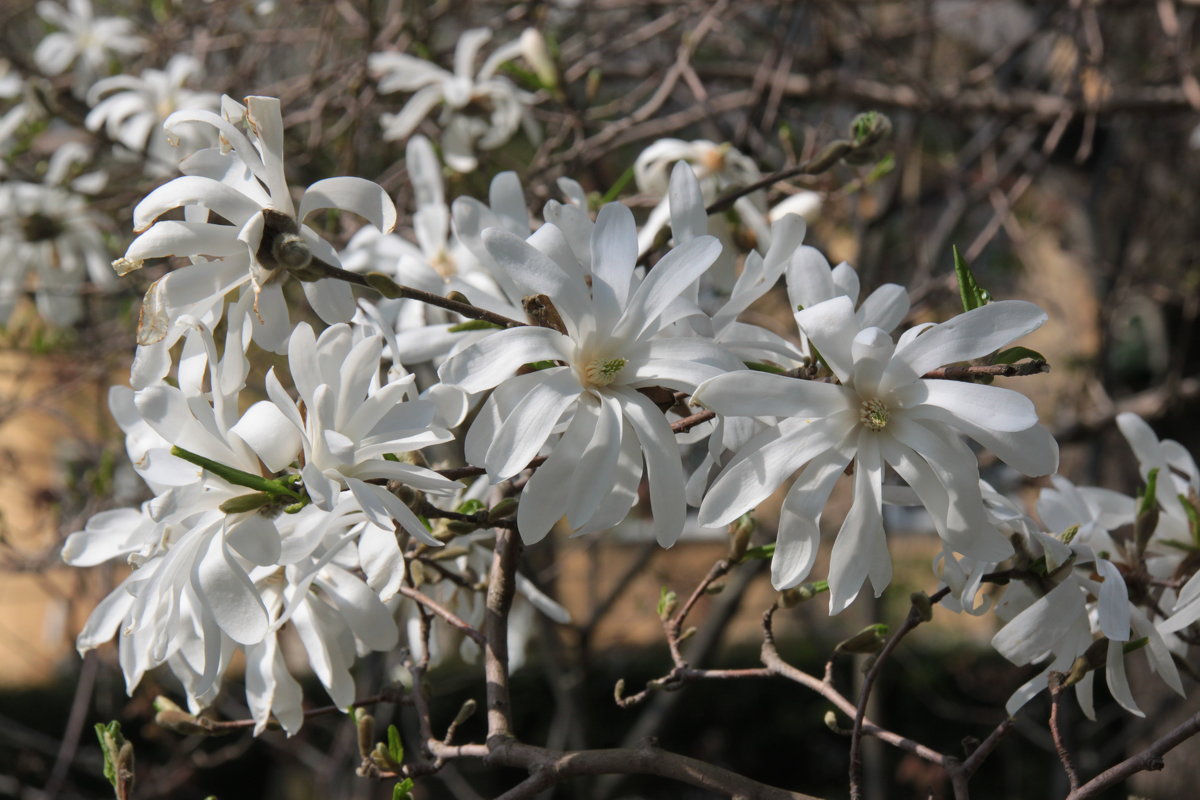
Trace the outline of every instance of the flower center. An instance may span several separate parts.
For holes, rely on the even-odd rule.
[[[35,212],[20,219],[18,223],[25,241],[33,243],[52,240],[57,238],[64,233],[65,227],[61,221],[41,212]]]
[[[590,385],[596,387],[603,387],[611,385],[616,379],[621,371],[627,364],[627,360],[623,358],[615,358],[611,359],[596,359],[588,363],[584,371],[585,381]]]
[[[434,270],[444,281],[448,281],[457,274],[457,266],[452,256],[446,250],[442,249],[430,259],[429,264]]]
[[[877,399],[870,399],[862,402],[860,409],[860,421],[864,426],[873,431],[881,431],[887,426],[890,413],[888,407],[881,401]]]

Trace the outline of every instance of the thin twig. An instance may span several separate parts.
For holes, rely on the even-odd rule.
[[[1060,717],[1061,713],[1062,697],[1066,687],[1062,684],[1066,675],[1058,672],[1051,672],[1049,676],[1049,685],[1051,700],[1051,707],[1049,725],[1056,752],[1067,776],[1072,791],[1079,789],[1080,783],[1078,773],[1062,733]]]
[[[398,589],[399,593],[417,602],[463,633],[471,639],[482,646],[487,642],[484,634],[438,603],[419,591],[402,585]]]

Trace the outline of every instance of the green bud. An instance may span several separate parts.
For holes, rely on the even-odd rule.
[[[221,503],[218,509],[229,514],[255,511],[263,508],[274,502],[275,497],[264,492],[236,496]]]
[[[412,800],[411,793],[414,787],[414,782],[412,778],[405,778],[393,786],[392,800]]]
[[[465,555],[469,552],[468,548],[460,546],[453,546],[433,549],[432,552],[426,554],[422,557],[430,561],[440,561],[451,560]]]
[[[1092,642],[1082,655],[1076,658],[1063,681],[1063,687],[1074,685],[1084,678],[1088,673],[1105,665],[1109,640],[1102,637]]]
[[[740,561],[746,553],[749,541],[756,527],[753,517],[748,514],[744,514],[728,526],[731,537],[729,556],[730,561]]]
[[[1141,496],[1134,527],[1134,537],[1136,552],[1139,557],[1144,553],[1146,547],[1158,526],[1159,518],[1159,510],[1156,498],[1156,487],[1158,472],[1158,467],[1149,472],[1145,489]]]
[[[375,722],[373,715],[359,710],[355,715],[358,748],[362,758],[369,759],[374,748]]]
[[[669,619],[676,609],[678,602],[678,598],[676,593],[665,586],[660,589],[660,596],[657,607],[657,613],[661,620],[665,620]]]
[[[397,727],[393,724],[388,726],[387,733],[387,744],[386,751],[391,760],[395,765],[395,769],[399,769],[404,759],[404,747]]]
[[[484,320],[470,320],[454,325],[447,329],[449,333],[467,332],[480,330],[499,329],[504,329],[500,325]]]
[[[390,299],[397,299],[402,298],[404,294],[399,284],[390,277],[385,274],[378,272],[368,272],[365,276],[367,284],[385,298]]]
[[[380,770],[386,772],[393,772],[402,768],[402,765],[393,761],[389,754],[387,746],[382,742],[377,742],[369,754],[368,758],[372,764]]]
[[[453,721],[454,726],[460,725],[470,718],[475,712],[477,708],[477,704],[474,699],[468,698],[463,704]]]
[[[832,732],[841,734],[845,732],[839,726],[836,712],[829,710],[825,712],[823,719],[825,726]]]
[[[706,587],[703,593],[707,595],[717,595],[723,592],[726,586],[726,583],[714,583]]]
[[[506,497],[497,502],[488,512],[488,521],[492,522],[510,517],[514,514],[518,506],[519,502],[515,497]]]
[[[922,592],[915,592],[910,595],[910,599],[912,606],[916,611],[921,622],[927,622],[931,621],[933,613],[932,602],[929,596]]]
[[[853,636],[837,644],[833,652],[843,652],[865,654],[877,653],[884,645],[889,629],[888,625],[881,623],[876,623],[868,626]]]
[[[134,778],[134,756],[132,744],[124,739],[119,722],[113,721],[106,725],[98,722],[94,727],[104,759],[103,774],[113,787],[117,800],[128,800],[132,790]]]
[[[680,636],[677,643],[681,643],[687,640],[693,636],[697,633],[697,628],[694,626],[689,626]]]

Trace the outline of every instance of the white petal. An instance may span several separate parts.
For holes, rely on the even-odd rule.
[[[269,624],[266,610],[249,576],[233,559],[223,544],[222,538],[218,536],[213,539],[207,554],[196,565],[194,578],[204,603],[212,613],[217,623],[229,637],[240,644],[253,644],[262,640],[267,633]]]
[[[384,233],[389,233],[396,227],[397,215],[394,203],[379,185],[371,181],[354,177],[336,177],[319,181],[309,186],[301,199],[298,217],[302,222],[314,210],[334,208],[352,212],[365,219]]]
[[[808,576],[820,549],[820,516],[833,488],[849,461],[849,456],[832,449],[816,457],[804,468],[789,491],[781,510],[775,553],[771,562],[772,585],[778,590],[790,588],[798,584]]]
[[[705,527],[719,527],[729,523],[767,498],[789,476],[818,454],[835,446],[844,438],[850,427],[840,415],[834,418],[814,420],[810,423],[788,423],[765,430],[746,443],[713,483],[699,509],[699,524]]]
[[[280,472],[295,459],[301,448],[301,434],[277,405],[269,401],[260,401],[248,408],[243,416],[230,430],[250,446],[271,472]]]
[[[1097,571],[1103,579],[1099,592],[1098,617],[1101,631],[1110,641],[1127,642],[1130,637],[1130,606],[1126,584],[1120,572],[1114,564],[1106,559],[1097,559],[1096,564]]]
[[[399,641],[399,631],[390,612],[364,583],[356,577],[330,563],[325,568],[315,582],[322,589],[326,599],[334,606],[359,640],[372,650],[391,650]]]
[[[641,444],[645,459],[656,538],[662,547],[671,547],[682,532],[686,517],[685,480],[679,449],[670,426],[658,408],[647,398],[636,391],[626,389],[619,392],[623,415],[630,422]]]
[[[447,360],[439,369],[439,378],[445,383],[472,394],[494,387],[513,375],[520,366],[536,361],[562,359],[571,345],[567,337],[549,328],[526,326],[496,332],[479,341]]]
[[[881,388],[884,392],[917,379],[931,369],[984,356],[1040,327],[1047,319],[1045,312],[1030,302],[1011,300],[991,303],[966,312],[947,321],[929,328],[919,335],[897,347],[896,356],[888,370]]]
[[[542,371],[545,377],[532,388],[500,426],[488,451],[484,466],[494,479],[508,478],[521,471],[537,454],[567,408],[578,399],[582,390],[573,372],[568,367]]]
[[[838,296],[798,311],[795,315],[798,325],[818,350],[822,358],[842,383],[850,383],[853,373],[852,342],[861,329],[854,313],[852,300],[844,296]],[[881,387],[880,392],[887,391]]]
[[[634,293],[617,324],[617,331],[637,338],[647,331],[657,331],[661,326],[660,318],[671,303],[706,272],[721,253],[721,243],[714,237],[705,235],[698,237],[670,251],[657,263]]]
[[[846,388],[830,384],[798,379],[770,373],[748,370],[728,373],[707,380],[698,387],[692,397],[693,401],[721,414],[750,417],[765,416],[799,417],[808,419],[821,418],[852,409],[848,397],[850,393]]]
[[[922,406],[937,406],[957,419],[964,419],[996,432],[1020,432],[1038,424],[1037,414],[1032,402],[1023,394],[1007,389],[962,381],[928,379],[916,381],[896,392],[912,415],[922,417]]]
[[[874,436],[872,432],[865,430],[860,434],[858,452],[855,460],[854,501],[838,533],[830,555],[829,577],[830,613],[837,614],[850,605],[857,596],[863,583],[869,577],[878,598],[891,580],[892,565],[884,534],[881,512],[881,492],[883,465],[877,439],[867,439]]]
[[[609,203],[600,210],[591,237],[592,295],[598,329],[604,331],[611,330],[628,302],[630,286],[637,257],[636,228],[633,216],[627,207],[619,203]]]

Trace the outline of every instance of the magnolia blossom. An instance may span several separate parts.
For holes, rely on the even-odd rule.
[[[178,54],[170,59],[164,70],[146,69],[140,76],[122,75],[99,80],[89,90],[87,100],[93,107],[84,121],[90,131],[103,127],[109,137],[136,153],[144,153],[149,170],[159,175],[173,171],[179,158],[211,144],[214,137],[195,127],[177,127],[170,137],[161,126],[169,116],[179,110],[218,110],[220,100],[218,93],[189,90],[184,84],[204,77],[202,64],[190,56]]]
[[[490,257],[479,241],[479,225],[504,227],[526,237],[530,233],[520,181],[512,172],[498,174],[491,183],[492,208],[470,198],[459,198],[452,209],[446,202],[440,164],[428,139],[417,134],[407,144],[406,163],[417,205],[413,218],[415,244],[397,234],[384,234],[365,226],[351,240],[341,257],[348,270],[381,272],[402,284],[443,296],[456,291],[474,304],[505,316],[522,316],[519,297],[502,289]],[[457,314],[412,299],[365,301],[364,306],[388,338],[394,361],[415,364],[442,358],[453,348],[463,346],[477,337],[463,328],[464,319]],[[473,244],[464,243],[460,230],[464,227]]]
[[[46,75],[59,75],[75,64],[75,93],[82,96],[98,74],[107,70],[109,60],[115,55],[130,56],[142,52],[146,47],[146,41],[136,33],[133,21],[118,17],[95,17],[91,0],[68,0],[66,7],[49,0],[41,0],[37,5],[37,13],[48,23],[63,30],[50,33],[39,42],[34,53],[35,62]]]
[[[1130,693],[1125,666],[1125,647],[1134,639],[1141,639],[1150,668],[1173,690],[1183,696],[1183,687],[1165,640],[1142,610],[1131,604],[1121,571],[1110,560],[1096,556],[1091,547],[1075,540],[1064,542],[1051,535],[1044,534],[1024,541],[1025,556],[1036,559],[1046,576],[1040,580],[1013,582],[995,610],[1008,623],[993,638],[992,645],[1009,660],[1020,666],[1046,661],[1045,669],[1016,690],[1005,706],[1010,715],[1047,687],[1050,672],[1069,672],[1076,661],[1092,648],[1098,634],[1108,641],[1103,646],[1107,687],[1120,705],[1133,714],[1144,716]],[[1095,672],[1089,670],[1075,686],[1077,699],[1088,718],[1095,718],[1092,695]]]
[[[548,457],[526,485],[518,514],[519,529],[526,542],[539,541],[564,514],[575,531],[603,530],[622,520],[636,501],[644,457],[658,541],[669,547],[681,533],[685,519],[684,474],[674,436],[660,409],[639,389],[660,386],[689,393],[703,380],[741,365],[721,348],[702,339],[664,335],[681,310],[675,299],[715,260],[720,247],[712,237],[699,237],[665,255],[643,280],[635,277],[636,230],[631,212],[619,203],[602,208],[591,236],[591,285],[584,281],[584,270],[557,225],[545,223],[527,242],[506,231],[488,230],[483,235],[490,254],[528,296],[541,297],[549,327],[529,326],[495,332],[446,361],[439,371],[442,381],[472,393],[494,388],[464,441],[468,461],[484,467],[495,482],[523,471],[557,430],[563,430]],[[555,363],[525,374],[516,373],[524,364],[545,361]]]
[[[638,188],[643,192],[662,199],[653,210],[638,234],[639,254],[647,252],[670,218],[669,176],[673,165],[680,161],[687,163],[696,174],[705,204],[711,203],[726,191],[753,183],[762,177],[757,165],[748,157],[728,144],[719,144],[706,140],[687,141],[676,139],[660,139],[641,152],[634,163],[634,175]],[[733,206],[742,223],[751,229],[763,250],[771,243],[764,196],[759,192],[738,199]],[[713,231],[726,246],[721,269],[726,288],[732,273],[736,248],[731,247],[730,229],[723,215],[707,221],[716,226]]]
[[[541,137],[529,111],[534,101],[533,95],[519,89],[505,77],[495,75],[499,65],[522,54],[522,40],[514,41],[495,49],[476,74],[473,69],[480,50],[491,38],[491,31],[485,28],[466,30],[456,45],[453,73],[430,62],[407,54],[391,52],[373,53],[369,59],[369,68],[377,78],[380,93],[415,92],[399,114],[383,114],[384,139],[406,139],[436,106],[445,105],[438,122],[443,127],[442,146],[448,166],[460,172],[472,172],[477,166],[474,149],[489,150],[505,144],[522,125],[532,141]]]
[[[1155,534],[1156,540],[1172,539],[1178,541],[1190,541],[1188,515],[1181,497],[1189,499],[1195,509],[1200,510],[1200,471],[1195,460],[1179,442],[1168,439],[1160,441],[1148,424],[1135,414],[1127,412],[1117,416],[1117,425],[1129,444],[1138,462],[1139,473],[1147,480],[1151,470],[1158,469],[1155,498],[1164,513],[1160,516]]]
[[[254,340],[267,349],[284,352],[291,321],[280,285],[290,272],[302,275],[305,294],[317,314],[329,324],[351,320],[356,306],[348,283],[331,279],[312,280],[321,274],[314,261],[341,266],[336,251],[303,221],[314,211],[333,208],[354,212],[385,232],[396,226],[395,204],[377,184],[360,178],[340,177],[317,181],[302,194],[298,210],[293,204],[283,167],[283,127],[278,99],[248,96],[245,107],[224,97],[222,117],[204,110],[178,111],[167,120],[167,130],[193,122],[215,127],[222,143],[220,148],[200,150],[179,165],[185,175],[154,190],[134,210],[134,227],[142,233],[130,245],[123,260],[116,265],[123,272],[140,267],[144,259],[169,256],[192,257],[192,264],[161,279],[147,292],[138,343],[150,344],[163,339],[177,310],[250,284],[255,292]],[[185,209],[185,220],[159,220],[163,214],[177,208]],[[223,222],[209,221],[209,214],[219,215]]]
[[[31,275],[36,278],[34,288],[38,312],[47,322],[67,327],[78,321],[83,313],[82,291],[86,280],[99,287],[110,287],[115,283],[101,231],[104,222],[89,207],[85,197],[61,185],[72,163],[84,154],[76,147],[63,147],[51,160],[42,184],[17,181],[0,182],[0,249],[6,256],[0,271],[0,324],[5,324],[23,295]],[[73,187],[90,188],[92,175],[74,181]]]
[[[839,612],[853,601],[868,576],[878,595],[891,580],[891,566],[880,510],[884,465],[889,465],[916,491],[951,550],[982,560],[1000,560],[1011,553],[1011,546],[984,516],[976,459],[957,434],[969,436],[1027,475],[1047,474],[1057,467],[1057,444],[1038,422],[1031,401],[1011,390],[971,383],[921,378],[929,369],[986,355],[1043,324],[1046,314],[1028,302],[1009,301],[983,306],[945,323],[909,330],[896,343],[880,328],[860,328],[850,298],[841,295],[796,313],[796,319],[840,384],[828,384],[759,372],[715,377],[698,388],[692,399],[722,414],[782,419],[744,444],[713,483],[699,510],[701,525],[725,525],[766,499],[789,475],[801,470],[783,505],[771,577],[777,589],[796,585],[809,574],[819,547],[819,515],[837,479],[853,461],[854,501],[833,546],[829,580],[831,612]]]

